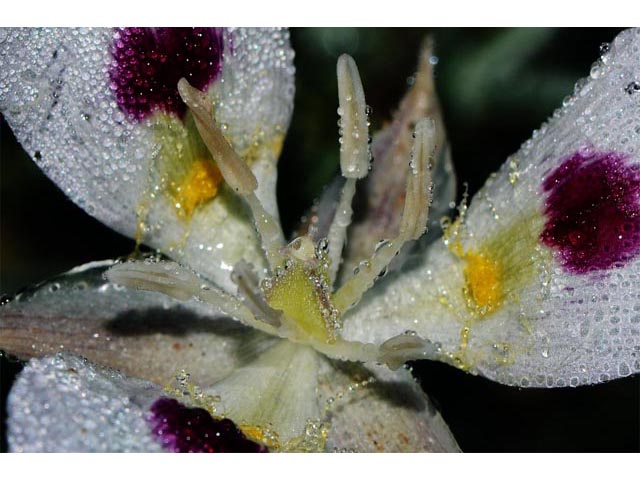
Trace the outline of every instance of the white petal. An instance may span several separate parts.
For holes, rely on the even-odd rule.
[[[571,179],[576,172],[559,167],[575,155],[608,154],[625,159],[617,174],[625,174],[626,187],[613,190],[608,198],[623,200],[627,211],[638,212],[638,169],[640,165],[640,75],[640,30],[628,30],[619,35],[603,58],[592,69],[590,78],[577,84],[575,94],[487,183],[469,206],[458,240],[451,238],[448,249],[442,242],[433,246],[424,258],[407,267],[403,273],[386,279],[354,313],[345,318],[345,337],[365,341],[380,341],[408,330],[417,331],[422,337],[441,344],[443,360],[504,383],[531,386],[553,387],[596,383],[640,372],[640,248],[616,259],[606,268],[598,263],[592,271],[581,271],[567,263],[562,251],[543,243],[541,234],[549,224],[547,209],[550,195],[543,187],[544,180],[559,178],[556,183]],[[498,293],[483,290],[484,313],[480,313],[478,297],[469,295],[472,279],[480,289],[495,285]],[[472,267],[471,255],[485,255],[487,270]],[[568,220],[583,218],[584,209],[567,213]],[[597,188],[597,174],[582,189]],[[628,224],[637,229],[634,213],[629,214]],[[569,190],[558,208],[572,201]],[[498,280],[492,279],[492,266],[497,266]]]
[[[319,385],[320,396],[329,407],[328,420],[329,428],[326,447],[327,451],[383,452],[458,452],[459,447],[438,411],[413,379],[408,371],[403,369],[393,372],[384,367],[370,365],[364,366],[358,364],[326,361],[323,365]]]
[[[0,46],[0,108],[24,148],[52,180],[74,201],[89,213],[121,233],[133,237],[144,233],[142,240],[189,265],[225,287],[230,287],[229,270],[240,257],[260,265],[261,254],[252,226],[241,205],[224,192],[196,209],[189,219],[183,218],[161,180],[172,181],[171,175],[158,166],[192,147],[182,128],[173,127],[161,129],[150,120],[134,123],[119,108],[110,85],[109,69],[113,59],[110,52],[115,38],[112,29],[26,29],[8,31]],[[253,168],[261,183],[258,194],[270,212],[276,215],[275,184],[277,154],[291,114],[293,97],[293,56],[286,31],[237,29],[226,31],[224,61],[221,77],[210,86],[209,93],[216,105],[216,116],[235,148],[253,161]]]
[[[59,355],[30,361],[16,381],[8,399],[8,443],[13,452],[162,452],[160,445],[153,437],[147,420],[149,405],[163,393],[160,387],[148,382],[125,377],[117,372],[96,366],[78,357],[67,355]]]
[[[103,278],[103,274],[115,262],[105,261],[85,265],[22,293],[0,308],[0,348],[21,358],[49,355],[64,351],[84,356],[93,362],[121,370],[128,375],[149,380],[161,385],[168,383],[183,369],[190,373],[194,382],[207,385],[219,380],[263,349],[264,336],[255,331],[219,314],[214,306],[195,301],[179,302],[157,293],[137,291],[114,285]]]
[[[356,363],[329,360],[320,356],[310,348],[285,341],[280,342],[250,363],[237,370],[205,392],[220,399],[214,404],[215,412],[231,419],[247,433],[260,432],[257,438],[275,450],[294,451],[332,451],[353,450],[367,452],[387,451],[391,452],[458,451],[459,447],[441,416],[406,370],[392,372],[385,367],[360,365]],[[276,443],[270,442],[271,434],[275,434]]]
[[[247,426],[277,433],[278,441],[283,448],[288,441],[304,435],[308,420],[319,420],[319,408],[316,395],[318,356],[312,349],[285,340],[280,342],[247,365],[237,369],[225,379],[208,389],[207,393],[220,396],[220,404],[216,406],[216,412],[230,418],[243,429]]]

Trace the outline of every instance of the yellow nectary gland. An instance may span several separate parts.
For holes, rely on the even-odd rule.
[[[482,316],[492,313],[501,303],[503,298],[503,291],[500,264],[490,258],[485,254],[468,251],[463,257],[467,264],[464,270],[468,295],[478,313]]]
[[[462,292],[469,308],[474,314],[481,318],[492,313],[501,306],[505,294],[503,265],[495,254],[495,249],[489,244],[485,245],[478,251],[471,249],[465,251],[461,240],[464,230],[463,218],[461,217],[445,228],[444,238],[450,252],[465,262],[463,271],[465,282]]]
[[[180,206],[179,213],[189,219],[196,207],[212,199],[217,195],[219,187],[222,182],[222,176],[219,170],[213,162],[209,159],[201,159],[193,162],[187,174],[176,186],[172,193],[175,200]]]
[[[338,313],[331,303],[327,268],[322,264],[315,266],[310,266],[305,262],[295,258],[291,258],[286,261],[285,267],[279,270],[274,277],[263,282],[263,292],[266,300],[273,309],[281,310],[287,318],[293,320],[302,332],[316,339],[329,342],[335,340]]]

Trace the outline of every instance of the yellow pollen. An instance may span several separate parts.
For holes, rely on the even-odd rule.
[[[216,197],[219,187],[222,182],[222,176],[218,168],[211,160],[205,159],[198,159],[192,163],[186,175],[181,182],[177,184],[172,193],[180,216],[190,218],[197,207],[206,202]]]
[[[271,451],[280,451],[282,447],[276,433],[264,427],[243,424],[239,427],[240,429],[246,437],[253,441],[267,446]]]
[[[501,278],[501,269],[499,263],[480,253],[470,251],[464,254],[463,258],[467,263],[464,269],[464,273],[469,296],[472,301],[473,305],[480,315],[484,316],[491,313],[500,305],[503,295],[503,288]]]

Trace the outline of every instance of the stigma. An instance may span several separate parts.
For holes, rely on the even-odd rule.
[[[335,342],[341,328],[340,313],[333,305],[331,297],[329,274],[330,263],[325,246],[326,242],[321,240],[315,248],[309,235],[297,238],[285,248],[283,254],[286,258],[282,267],[277,268],[274,276],[265,279],[262,283],[262,289],[264,297],[269,305],[276,310],[281,310],[286,318],[291,319],[295,325],[306,334],[319,340],[331,343]]]

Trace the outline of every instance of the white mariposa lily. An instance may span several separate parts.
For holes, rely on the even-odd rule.
[[[22,357],[68,351],[117,369],[137,380],[66,353],[31,361],[16,383],[10,399],[9,441],[14,450],[120,450],[231,451],[351,449],[377,451],[458,449],[445,424],[400,365],[417,357],[441,360],[507,384],[547,387],[596,383],[640,371],[638,317],[634,308],[640,248],[640,181],[636,159],[638,97],[630,87],[640,76],[639,31],[623,31],[570,101],[488,183],[456,221],[445,225],[442,239],[422,249],[432,195],[438,218],[452,197],[450,160],[426,61],[394,121],[374,142],[375,158],[392,169],[392,195],[406,194],[400,216],[374,194],[384,182],[373,182],[370,208],[387,224],[371,229],[375,213],[350,230],[352,241],[344,268],[340,266],[356,185],[369,171],[368,122],[364,93],[354,61],[345,55],[338,62],[341,127],[341,168],[344,179],[336,203],[326,200],[307,233],[285,244],[275,202],[275,164],[291,110],[293,67],[286,33],[278,31],[121,29],[9,31],[0,45],[0,106],[27,151],[70,197],[102,221],[171,257],[173,261],[150,258],[120,263],[104,262],[83,266],[3,306],[1,347]],[[181,369],[188,370],[163,392],[159,387]],[[33,331],[45,328],[53,331],[34,340]]]

